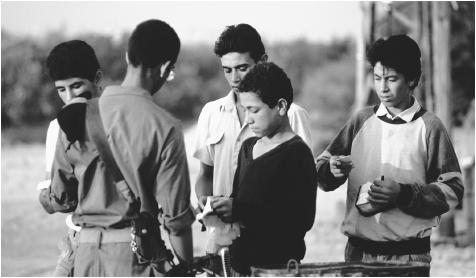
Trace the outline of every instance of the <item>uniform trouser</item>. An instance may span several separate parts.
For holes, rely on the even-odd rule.
[[[428,264],[428,272],[426,276],[429,276],[430,272],[430,267],[431,257],[430,252],[419,254],[392,255],[384,255],[367,253],[358,247],[354,245],[348,241],[345,250],[345,262],[353,261],[372,262],[378,261],[382,262],[391,261],[396,261],[405,263],[414,262],[420,262]]]
[[[101,236],[99,236],[97,241],[91,242],[80,240],[78,248],[76,251],[74,266],[74,276],[160,276],[164,276],[165,271],[160,266],[149,264],[139,264],[136,255],[131,251],[130,241],[122,240],[118,242],[101,242]]]
[[[75,230],[69,229],[68,234],[64,237],[58,242],[58,246],[60,251],[60,254],[54,272],[53,276],[58,277],[68,277],[73,275],[74,260],[75,252],[79,244],[77,236],[78,234]]]

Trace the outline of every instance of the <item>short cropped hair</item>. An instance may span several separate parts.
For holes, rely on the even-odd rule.
[[[165,22],[160,20],[153,19],[142,22],[135,28],[130,37],[128,44],[128,58],[130,63],[135,67],[141,65],[147,68],[153,68],[167,61],[171,61],[172,64],[175,64],[180,50],[180,40],[177,34],[172,27]]]
[[[70,78],[83,78],[93,82],[97,72],[100,68],[99,62],[93,49],[89,44],[81,40],[71,40],[59,44],[52,49],[46,60],[46,65],[50,76],[54,81],[67,79]]]
[[[384,66],[392,68],[403,75],[407,81],[415,81],[411,89],[413,89],[417,86],[421,76],[421,52],[417,43],[407,35],[401,34],[403,35],[396,35],[385,38],[381,38],[376,41],[367,52],[367,59],[373,68],[378,61]]]
[[[257,63],[265,53],[265,49],[259,33],[249,24],[242,23],[240,24],[227,26],[225,30],[221,34],[215,43],[214,51],[217,56],[220,57],[232,52],[244,53],[249,52],[251,58]]]
[[[240,83],[238,87],[238,92],[252,92],[257,94],[261,100],[271,108],[275,107],[278,104],[278,100],[282,98],[287,101],[287,107],[288,111],[293,99],[293,89],[290,80],[282,68],[271,62],[262,62],[253,66]]]

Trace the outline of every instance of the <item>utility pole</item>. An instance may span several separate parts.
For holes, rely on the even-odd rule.
[[[440,119],[451,136],[452,125],[451,121],[450,96],[451,89],[450,58],[450,7],[448,2],[430,2],[432,9],[431,14],[433,26],[432,30],[433,62],[433,81],[435,113]],[[440,236],[448,238],[455,238],[454,210],[451,210],[442,216],[439,231]]]

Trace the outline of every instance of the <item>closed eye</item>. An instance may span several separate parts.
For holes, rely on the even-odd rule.
[[[72,84],[71,87],[72,89],[76,89],[80,88],[83,84],[83,82],[76,82]]]
[[[246,72],[247,71],[249,67],[246,65],[242,65],[244,66],[239,66],[237,69],[242,72]]]

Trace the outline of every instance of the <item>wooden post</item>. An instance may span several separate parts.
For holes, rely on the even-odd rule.
[[[435,113],[441,120],[448,131],[451,135],[451,120],[450,99],[449,95],[451,91],[450,66],[449,55],[450,57],[449,37],[450,33],[450,8],[448,2],[429,2],[432,6],[432,15],[433,30],[432,34],[433,40],[433,84],[435,100]],[[451,210],[442,216],[439,232],[443,238],[454,238],[455,236],[454,211]]]
[[[424,105],[426,109],[430,111],[434,111],[433,84],[433,67],[432,56],[433,52],[432,41],[433,36],[432,35],[431,7],[431,2],[420,2],[422,10],[421,11],[421,22],[422,34],[420,44],[422,51],[422,75],[421,86],[423,91],[424,97]]]
[[[467,228],[465,233],[463,245],[466,246],[470,245],[474,245],[475,241],[475,223],[474,218],[475,214],[474,207],[475,202],[474,193],[474,176],[475,158],[473,157],[461,163],[463,174],[465,190],[464,195],[463,206],[465,213],[467,224]]]
[[[356,91],[353,110],[357,111],[363,108],[367,104],[368,94],[368,90],[366,82],[367,78],[366,63],[366,41],[368,37],[370,27],[369,24],[369,3],[361,2],[359,6],[360,6],[360,27],[359,32],[356,37]]]
[[[450,8],[448,2],[430,2],[433,7],[432,13],[433,29],[433,70],[433,86],[435,94],[435,112],[443,123],[450,135],[452,130],[451,119],[450,99],[451,87],[451,79],[450,68],[451,70],[450,57]]]

